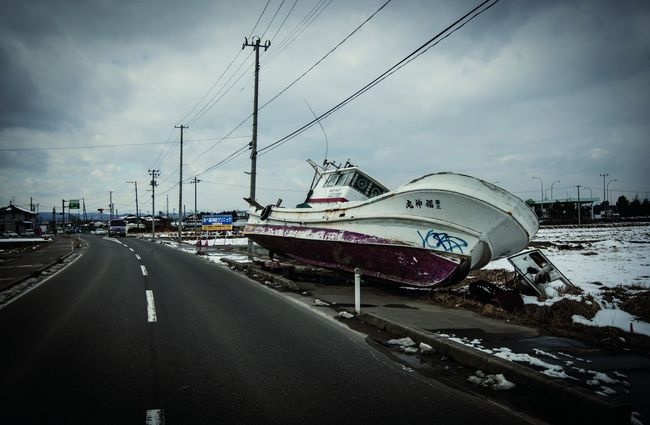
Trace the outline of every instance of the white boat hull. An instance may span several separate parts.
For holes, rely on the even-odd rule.
[[[310,208],[291,208],[267,207],[267,212],[253,207],[249,210],[250,217],[244,232],[254,241],[274,252],[287,255],[308,263],[351,271],[359,267],[366,274],[415,286],[432,286],[453,283],[463,279],[470,270],[482,267],[492,260],[509,256],[524,249],[538,229],[537,220],[532,210],[520,199],[498,187],[473,177],[448,173],[440,173],[423,177],[377,197],[361,201],[314,205]]]

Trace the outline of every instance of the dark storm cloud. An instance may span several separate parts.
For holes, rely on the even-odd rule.
[[[210,19],[218,12],[218,2],[207,1],[193,1],[181,2],[170,0],[147,0],[141,1],[121,0],[78,0],[74,1],[64,0],[29,0],[31,1],[14,2],[4,7],[0,22],[7,31],[31,43],[36,43],[51,36],[69,37],[73,38],[86,37],[93,39],[129,40],[142,37],[158,39],[175,40],[179,43],[188,42],[184,34],[190,32],[205,20]]]
[[[52,123],[58,119],[54,116],[49,116],[38,101],[39,95],[38,90],[27,69],[21,67],[16,55],[7,49],[0,47],[0,100],[0,128],[15,127],[30,127],[33,123],[37,123],[36,128],[43,129],[48,129],[52,127]]]
[[[477,59],[487,64],[499,56],[504,48],[515,48],[522,61],[535,64],[535,69],[513,66],[510,73],[504,74],[504,80],[519,72],[531,73],[532,78],[537,71],[544,80],[542,84],[529,85],[513,95],[519,99],[528,92],[531,98],[567,93],[614,80],[629,78],[648,70],[650,63],[650,42],[648,29],[650,6],[649,2],[627,1],[616,2],[604,1],[563,1],[538,2],[502,1],[445,41],[447,48],[438,49],[435,54],[450,58],[469,57]]]
[[[4,8],[0,20],[0,128],[28,128],[47,130],[83,127],[88,114],[102,115],[101,108],[116,108],[111,104],[123,102],[119,98],[129,96],[128,80],[119,69],[122,62],[135,57],[146,62],[148,54],[132,46],[139,43],[181,49],[201,40],[192,38],[193,29],[213,12],[210,2],[192,2],[188,4],[168,1],[28,1],[11,3]]]
[[[502,1],[322,123],[328,133],[328,159],[354,161],[391,187],[432,171],[458,171],[499,182],[510,190],[540,189],[531,175],[543,177],[545,186],[558,178],[567,185],[597,185],[602,171],[616,177],[627,188],[646,187],[650,179],[647,163],[650,69],[650,3],[646,1]],[[6,5],[0,18],[0,147],[83,146],[171,140],[179,134],[173,127],[200,100],[238,52],[265,5],[266,0],[146,1],[28,1]],[[480,0],[395,0],[330,56],[260,113],[258,146],[266,146],[313,119],[305,104],[305,98],[318,114],[328,110],[478,4]],[[49,174],[35,185],[13,172],[3,177],[21,192],[31,194],[48,181],[55,200],[69,195],[56,185],[74,185],[85,175],[85,195],[116,190],[128,180],[148,181],[147,168],[160,168],[165,178],[157,195],[175,197],[176,190],[170,190],[178,176],[177,154],[161,143],[142,156],[125,147],[105,150],[55,150],[22,152],[15,160],[34,168],[24,160],[33,155],[47,160],[40,168]],[[264,103],[301,74],[382,4],[383,0],[335,1],[286,49],[280,49],[282,38],[290,33],[318,0],[300,1],[268,51],[263,53],[260,99]],[[185,137],[210,140],[225,135],[251,112],[253,94],[251,49],[246,49],[225,77],[210,94],[228,86],[233,89],[201,119],[191,123]],[[260,159],[258,171],[269,187],[308,187],[312,174],[303,159],[321,160],[327,147],[320,128],[316,126]],[[186,146],[187,176],[207,169],[247,142],[233,138],[202,154],[213,142]],[[246,186],[247,155],[243,154],[215,171],[211,179]],[[241,194],[225,186],[202,197],[214,209],[231,208],[241,203]],[[255,32],[265,29],[282,0],[272,0]],[[275,32],[292,3],[286,1],[269,33]],[[234,134],[247,137],[252,129],[250,120]],[[0,180],[9,165],[0,162]]]

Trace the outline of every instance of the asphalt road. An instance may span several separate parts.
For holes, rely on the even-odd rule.
[[[349,424],[396,423],[412,424],[523,423],[520,417],[489,403],[457,391],[400,366],[366,343],[363,336],[223,267],[161,245],[130,238],[115,240],[90,237],[84,255],[62,272],[0,311],[0,424],[155,424],[206,424],[246,423],[265,424]]]

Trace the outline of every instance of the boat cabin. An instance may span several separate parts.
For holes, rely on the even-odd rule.
[[[387,192],[387,188],[355,167],[350,167],[324,171],[321,175],[316,185],[306,201],[307,204],[337,203],[341,202],[360,201],[375,197]]]

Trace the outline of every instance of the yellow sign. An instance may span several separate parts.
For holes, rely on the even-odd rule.
[[[221,224],[221,225],[217,224],[213,224],[211,225],[203,225],[202,228],[203,231],[228,231],[232,230],[232,225],[225,225]]]

